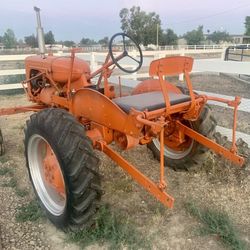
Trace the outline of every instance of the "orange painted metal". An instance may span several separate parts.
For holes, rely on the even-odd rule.
[[[45,178],[46,182],[61,195],[61,196],[66,197],[65,185],[63,177],[59,163],[56,156],[51,148],[49,144],[46,143],[46,155],[44,159],[43,160],[43,166]]]
[[[174,198],[168,194],[161,188],[147,177],[144,175],[139,171],[132,165],[111,148],[107,145],[105,143],[99,142],[99,148],[114,161],[121,167],[139,184],[143,187],[149,192],[164,205],[170,208],[172,208],[174,203]]]
[[[237,119],[237,114],[238,106],[239,106],[241,102],[241,98],[238,96],[236,96],[234,100],[229,100],[224,98],[220,98],[216,97],[206,96],[207,101],[208,100],[212,100],[214,101],[226,103],[229,106],[234,108],[233,124],[232,135],[232,143],[231,150],[233,153],[237,153],[236,139],[236,135]]]
[[[41,92],[40,90],[39,98],[40,102],[41,102],[47,105],[51,105],[53,102],[53,97],[54,97],[57,90],[53,87],[44,87],[46,88],[42,88]]]
[[[86,131],[87,136],[92,140],[94,146],[96,143],[96,142],[101,140],[106,142],[107,144],[111,143],[114,139],[114,131],[111,129],[107,128],[107,127],[96,123],[92,121],[90,124],[90,129]]]
[[[114,140],[116,143],[116,144],[120,146],[120,148],[124,150],[132,148],[139,144],[139,138],[136,138],[117,131],[114,131]]]
[[[39,56],[30,56],[25,59],[26,76],[26,80],[30,78],[30,70],[33,69],[37,70],[41,72],[48,72],[53,80],[54,81],[58,84],[63,85],[67,83],[69,78],[69,74],[71,70],[72,58],[73,57],[67,57],[47,56],[44,58],[38,55]],[[90,68],[88,64],[84,61],[78,58],[74,58],[73,70],[72,71],[71,81],[73,82],[81,78],[81,77],[84,73],[87,76],[91,75],[90,74]]]
[[[88,79],[92,79],[93,78],[99,74],[103,72],[104,69],[106,69],[114,64],[112,60],[109,61],[103,64],[103,66],[99,69],[92,73],[91,74]],[[116,57],[116,59],[117,61],[123,58],[124,56],[124,54],[122,54]]]
[[[165,189],[166,185],[164,175],[164,163],[165,165],[164,158],[164,145],[165,147],[164,142],[164,127],[162,127],[160,134],[160,179],[159,188],[163,190]]]
[[[23,106],[11,108],[1,108],[0,111],[0,116],[6,115],[10,115],[15,114],[29,112],[36,112],[41,110],[47,107],[46,105],[32,105],[28,106]]]
[[[152,61],[150,65],[149,71],[149,75],[152,76],[158,76],[159,74],[171,76],[172,75],[178,75],[183,73],[188,72],[188,73],[192,71],[193,63],[193,58],[189,57],[181,56],[175,56],[171,57],[167,57]]]
[[[229,150],[218,144],[212,140],[202,135],[190,128],[184,125],[179,121],[177,121],[176,124],[181,131],[188,136],[199,142],[201,144],[211,149],[218,154],[222,155],[223,156],[229,160],[240,166],[243,166],[245,160],[244,159],[244,158],[234,153]]]
[[[161,85],[159,80],[157,79],[149,79],[145,80],[140,83],[133,89],[131,94],[134,95],[148,92],[157,91],[161,91]],[[165,80],[164,81],[165,86],[166,84],[166,88],[168,92],[171,92],[179,94],[183,93],[181,91],[181,90],[174,85]]]
[[[192,86],[189,74],[192,70],[193,63],[193,59],[189,57],[180,56],[176,56],[174,57],[170,57],[158,59],[151,62],[149,70],[149,75],[152,76],[158,76],[164,98],[166,105],[166,115],[169,115],[170,109],[169,111],[170,105],[171,107],[168,95],[169,90],[168,90],[164,80],[164,76],[177,75],[184,73],[191,100],[189,109],[187,113],[185,114],[187,119],[191,119],[194,120],[198,118],[198,112],[199,114],[202,107],[197,105],[195,105],[195,96],[193,92]]]
[[[139,112],[132,113],[128,115],[117,106],[114,102],[104,95],[97,91],[88,88],[77,91],[72,100],[72,113],[77,117],[84,117],[96,123],[107,127],[111,129],[116,130],[134,137],[139,137],[142,127],[137,126],[137,122],[136,117]]]
[[[72,50],[71,54],[70,69],[68,74],[67,89],[66,88],[67,99],[69,100],[71,96],[70,93],[71,95],[71,85],[73,74],[74,63],[75,57],[75,52],[76,51]],[[78,80],[81,76],[77,79],[75,80]]]

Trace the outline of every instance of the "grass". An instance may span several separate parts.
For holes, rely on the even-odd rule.
[[[8,156],[7,158],[4,154],[3,156],[0,156],[0,163],[2,163],[2,164],[8,161]]]
[[[19,189],[21,188],[16,187],[16,191],[15,189],[17,195],[20,197],[24,197],[28,195],[28,191],[24,189]]]
[[[0,169],[0,176],[3,175],[9,174],[9,175],[13,177],[7,182],[3,184],[2,183],[2,187],[10,187],[15,189],[15,193],[20,197],[25,197],[28,193],[28,191],[24,189],[19,188],[18,185],[17,180],[14,176],[13,171],[11,168],[3,167],[5,168]]]
[[[112,190],[116,191],[118,190],[122,190],[123,192],[130,193],[133,191],[133,186],[131,180],[128,178],[124,178],[122,179],[121,179],[117,182],[111,182],[111,183],[110,187],[111,185]]]
[[[17,222],[36,221],[43,216],[42,211],[37,201],[34,200],[29,203],[18,208],[18,210],[16,214],[16,218]]]
[[[3,187],[6,187],[17,188],[17,180],[15,178],[11,178],[10,181],[3,184]]]
[[[20,197],[25,197],[28,193],[28,191],[24,189],[20,189],[18,186],[17,181],[15,177],[12,177],[9,182],[3,184],[3,187],[10,187],[15,189],[15,193]]]
[[[246,250],[247,248],[246,243],[242,240],[240,239],[239,234],[237,230],[226,213],[206,208],[207,209],[201,209],[196,206],[194,202],[190,202],[186,204],[186,208],[189,213],[193,216],[197,218],[202,222],[204,226],[200,228],[200,233],[203,235],[215,235],[228,247],[233,250]]]
[[[2,167],[4,168],[0,168],[0,176],[6,175],[9,174],[11,176],[13,176],[13,170],[11,168],[7,167]]]
[[[152,249],[148,239],[144,238],[141,233],[136,230],[134,225],[117,215],[113,214],[107,206],[102,206],[98,212],[95,221],[95,226],[89,229],[85,229],[74,233],[69,233],[69,240],[73,242],[78,243],[83,249],[91,244],[99,243],[99,245],[104,243],[108,244],[110,249],[121,249],[125,247],[125,245],[127,249]]]

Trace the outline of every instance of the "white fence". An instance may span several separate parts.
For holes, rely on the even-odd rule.
[[[162,46],[150,45],[145,47],[141,46],[144,50],[144,51],[151,50],[161,51],[164,50],[218,50],[227,48],[229,46],[244,46],[248,49],[250,49],[250,44],[233,44],[229,43],[231,44],[215,44],[193,45],[170,45]],[[4,49],[2,46],[0,49],[1,54],[8,54],[12,55],[16,54],[37,53],[38,53],[38,48],[22,48]],[[97,45],[93,45],[91,46],[82,46],[78,48],[80,48],[85,52],[107,52],[108,50],[108,46]],[[58,51],[67,52],[71,50],[72,49],[67,47],[63,46],[61,48],[57,47],[53,47],[49,50],[56,52]],[[134,48],[133,46],[129,46],[129,50],[133,50]],[[122,48],[122,46],[117,46],[117,48]]]
[[[212,72],[234,74],[241,74],[250,75],[250,62],[245,62],[225,61],[221,59],[224,58],[224,50],[221,45],[211,45],[207,45],[205,50],[200,49],[198,45],[192,45],[196,48],[192,50],[190,46],[184,47],[180,50],[170,50],[148,51],[143,52],[144,57],[143,62],[143,67],[148,67],[152,60],[161,58],[166,56],[175,55],[204,54],[203,53],[207,54],[214,53],[215,48],[219,58],[207,59],[194,59],[193,72]],[[92,70],[97,69],[104,61],[107,53],[101,52],[92,52],[90,53],[78,53],[77,56],[89,62]],[[33,54],[29,54],[27,55],[0,55],[0,63],[7,63],[11,61],[15,62],[22,62],[28,56]],[[0,71],[0,76],[7,76],[24,74],[26,70],[22,69],[4,69]],[[139,77],[146,77],[148,76],[147,72],[142,74],[137,74],[127,75],[125,74],[120,77],[123,79],[130,79],[134,80]],[[0,84],[0,90],[4,90],[9,88],[14,90],[14,87],[21,87],[21,85],[17,83],[9,84]],[[123,59],[121,64],[125,67],[132,67],[136,66],[134,62],[127,59]],[[57,53],[53,55],[62,56],[69,56],[71,53]],[[132,51],[133,56],[139,56],[134,52]],[[180,80],[182,80],[182,76],[180,76]],[[189,48],[186,51],[185,48]],[[213,46],[212,50],[211,46]]]

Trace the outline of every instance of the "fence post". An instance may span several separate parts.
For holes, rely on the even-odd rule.
[[[90,66],[92,71],[94,71],[97,67],[97,62],[95,60],[95,52],[91,52],[90,55]]]
[[[225,59],[225,55],[226,55],[227,48],[225,48],[222,50],[221,58],[224,62]]]
[[[179,81],[182,81],[183,83],[184,79],[184,74],[183,73],[179,75]],[[183,50],[180,54],[180,56],[185,56],[185,54]]]

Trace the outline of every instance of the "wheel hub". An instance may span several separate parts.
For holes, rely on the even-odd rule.
[[[58,162],[57,158],[50,146],[47,143],[46,148],[46,155],[43,161],[44,173],[46,182],[53,188],[61,195],[64,197],[65,197],[65,188],[62,174],[60,170],[60,166]]]

